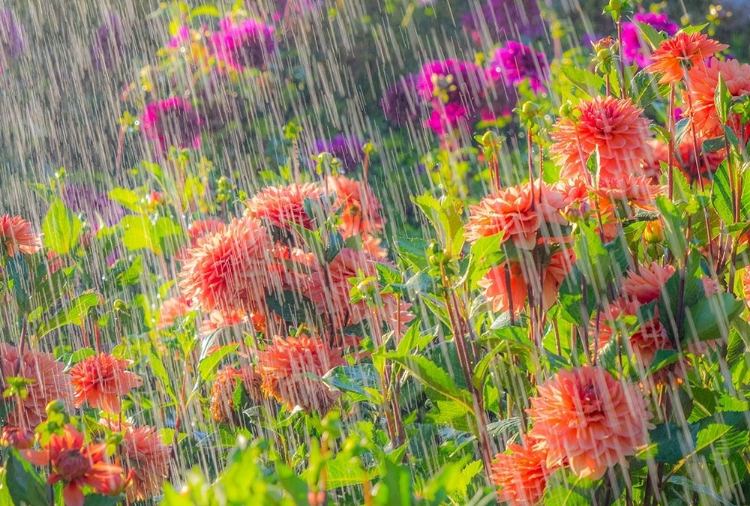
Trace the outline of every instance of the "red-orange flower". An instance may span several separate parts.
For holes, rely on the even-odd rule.
[[[697,65],[688,72],[688,85],[684,99],[688,107],[684,113],[692,123],[702,139],[707,139],[722,136],[724,132],[716,108],[714,99],[719,78],[721,75],[732,98],[750,95],[750,65],[740,63],[736,60],[721,61],[713,58],[705,65]],[[728,120],[729,125],[735,127],[735,131],[739,134],[740,121],[738,115],[734,113],[730,113]]]
[[[232,422],[236,420],[236,415],[234,403],[234,393],[239,381],[241,381],[245,391],[252,402],[259,403],[263,401],[263,394],[261,388],[261,378],[251,366],[244,366],[239,369],[231,366],[227,366],[218,371],[211,389],[211,396],[210,411],[215,422]]]
[[[381,205],[374,193],[369,186],[344,176],[328,177],[328,187],[330,192],[334,192],[336,196],[334,207],[339,210],[342,222],[340,228],[342,235],[346,238],[361,234],[377,234],[383,231],[384,221],[381,215]]]
[[[73,394],[68,376],[64,372],[64,364],[55,361],[51,355],[40,351],[26,349],[19,365],[19,348],[6,344],[0,344],[0,371],[5,386],[5,378],[14,377],[21,377],[33,380],[26,388],[27,396],[22,399],[15,397],[8,399],[15,403],[15,407],[7,413],[6,422],[12,425],[28,428],[34,428],[47,417],[45,409],[48,403],[54,400],[60,400],[68,407],[72,406]]]
[[[322,414],[330,408],[337,397],[336,393],[328,389],[326,385],[313,377],[321,377],[334,367],[347,365],[342,356],[342,350],[338,348],[331,348],[321,340],[307,336],[283,338],[275,337],[273,343],[263,352],[258,353],[258,371],[262,378],[262,388],[267,395],[271,395],[291,408],[298,406],[307,411],[316,410]]]
[[[318,200],[323,194],[323,189],[318,185],[311,183],[295,184],[287,186],[268,187],[257,192],[247,204],[245,215],[266,221],[276,228],[289,228],[289,223],[293,223],[308,229],[313,229],[313,217],[309,216],[306,211],[304,203],[306,199]]]
[[[22,218],[17,216],[5,215],[0,216],[0,254],[4,248],[9,257],[15,256],[19,251],[30,255],[37,252],[42,248],[41,237],[33,232],[30,223]]]
[[[537,244],[539,231],[544,236],[560,240],[559,227],[568,224],[560,212],[566,205],[564,195],[545,184],[536,182],[532,185],[528,182],[522,185],[505,188],[481,200],[479,204],[471,207],[469,220],[466,226],[466,239],[473,242],[483,237],[488,237],[503,232],[503,241],[511,241],[518,247],[524,249],[533,249]]]
[[[172,326],[177,318],[184,316],[194,310],[191,306],[191,301],[183,296],[168,299],[163,302],[160,309],[159,320],[157,324],[157,329],[163,329]]]
[[[647,304],[660,298],[663,288],[667,281],[671,278],[675,271],[674,267],[670,265],[662,266],[654,261],[650,266],[642,267],[637,272],[633,271],[629,271],[627,276],[622,282],[622,287],[623,295],[628,303]]]
[[[16,426],[6,425],[2,428],[2,432],[0,435],[0,445],[5,446],[9,446],[15,449],[28,449],[33,446],[35,438],[35,433],[32,429]]]
[[[660,84],[680,82],[687,72],[696,65],[713,56],[718,52],[727,49],[729,46],[708,38],[705,34],[678,32],[675,36],[662,42],[659,47],[652,53],[651,58],[652,63],[645,68],[646,72],[663,74],[659,81]]]
[[[98,493],[108,495],[118,495],[129,485],[130,477],[125,476],[123,469],[119,466],[108,462],[106,444],[85,444],[84,434],[71,425],[67,425],[63,430],[63,435],[53,434],[44,450],[22,450],[21,454],[34,465],[41,466],[51,465],[52,471],[47,480],[50,485],[63,481],[63,495],[66,506],[83,506],[85,498],[82,488],[87,486],[91,487]]]
[[[528,440],[525,446],[511,443],[507,445],[507,452],[496,456],[491,468],[491,476],[493,484],[501,489],[497,492],[499,500],[513,506],[532,506],[538,504],[542,497],[550,471],[546,464],[547,454],[545,449],[535,449]]]
[[[646,444],[651,415],[643,395],[635,386],[621,383],[605,370],[597,367],[584,366],[573,371],[563,370],[538,388],[538,396],[530,399],[532,408],[528,409],[533,424],[530,436],[537,440],[533,447],[538,450],[548,450],[546,465],[552,467],[567,462],[572,472],[581,478],[600,479],[609,467],[618,464],[627,466],[627,457],[634,455],[637,447]]]
[[[92,407],[101,409],[109,413],[120,413],[121,397],[127,395],[132,389],[142,385],[142,378],[134,373],[127,371],[126,367],[131,363],[126,360],[119,360],[108,354],[101,353],[89,357],[75,365],[70,371],[72,384],[74,388],[75,406],[79,407],[87,401]]]
[[[557,121],[555,130],[550,134],[554,142],[551,150],[561,168],[560,178],[586,177],[588,160],[598,149],[599,157],[599,183],[632,175],[640,175],[642,162],[650,155],[648,126],[650,121],[643,116],[643,110],[637,107],[630,100],[605,96],[582,102],[579,107],[580,116],[573,120],[566,117]]]
[[[154,427],[146,426],[137,427],[124,421],[121,424],[117,421],[109,419],[101,419],[99,423],[115,432],[123,432],[123,438],[119,448],[119,454],[124,458],[127,468],[132,470],[132,484],[126,491],[128,501],[146,500],[160,493],[164,481],[168,478],[170,458],[170,448],[162,442],[161,438]]]
[[[196,247],[188,250],[187,259],[181,273],[181,291],[188,298],[195,300],[206,310],[220,309],[228,313],[238,309],[251,311],[262,302],[265,290],[269,283],[270,240],[266,230],[257,220],[250,218],[235,220],[217,232],[200,238]]]

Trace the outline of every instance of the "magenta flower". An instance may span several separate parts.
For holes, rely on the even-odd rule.
[[[442,61],[433,61],[425,64],[418,75],[417,88],[420,95],[424,100],[429,101],[434,105],[442,105],[459,103],[470,109],[476,104],[486,84],[486,78],[483,70],[470,62],[449,59]]]
[[[246,19],[238,23],[233,22],[230,18],[224,18],[219,23],[220,30],[213,35],[212,39],[218,58],[232,68],[239,70],[246,68],[260,68],[264,66],[269,57],[275,51],[274,28],[254,19]]]
[[[537,92],[545,88],[543,83],[547,81],[548,73],[548,66],[544,54],[536,51],[532,48],[516,41],[509,41],[502,47],[497,49],[491,62],[490,74],[494,82],[503,77],[507,83],[516,85],[528,78],[533,91]]]
[[[168,41],[167,46],[168,48],[175,49],[179,48],[183,46],[190,41],[191,35],[190,26],[181,26],[177,31],[173,37]]]
[[[168,150],[170,146],[182,148],[200,147],[200,128],[203,122],[187,100],[177,97],[171,98],[147,104],[141,118],[141,131],[148,141],[152,143],[157,153],[162,153]]]
[[[630,65],[634,62],[641,68],[645,67],[650,61],[650,49],[642,37],[641,31],[636,22],[638,22],[650,25],[658,31],[664,32],[671,37],[677,32],[678,28],[676,24],[669,20],[666,14],[646,13],[640,13],[633,16],[634,22],[627,22],[622,24],[622,44],[623,56],[626,63]]]

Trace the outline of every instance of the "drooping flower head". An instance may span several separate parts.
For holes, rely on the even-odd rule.
[[[647,44],[642,35],[639,26],[635,23],[641,23],[651,25],[657,32],[665,32],[668,37],[673,37],[678,30],[678,25],[671,21],[666,14],[650,13],[638,13],[633,16],[633,22],[626,22],[622,23],[622,37],[621,41],[624,60],[630,66],[634,61],[640,68],[644,68],[649,62],[650,49]]]
[[[33,231],[30,223],[19,216],[11,216],[6,214],[0,216],[0,254],[6,254],[12,258],[19,252],[27,254],[33,254],[39,251],[42,246],[41,237]]]
[[[130,477],[126,477],[123,468],[108,461],[107,444],[85,444],[85,436],[70,424],[63,429],[63,434],[53,434],[44,450],[22,450],[21,454],[34,465],[41,466],[51,465],[52,471],[47,480],[48,484],[63,483],[63,496],[66,506],[83,506],[85,498],[83,488],[87,486],[92,488],[98,493],[106,495],[118,495],[129,485]]]
[[[299,184],[295,183],[287,186],[266,187],[255,194],[247,204],[245,215],[266,222],[274,227],[281,229],[290,229],[290,222],[307,229],[314,229],[314,217],[308,215],[305,206],[305,199],[318,200],[322,196],[323,190],[320,186],[312,183]]]
[[[241,21],[236,21],[230,18],[225,18],[219,21],[219,30],[211,36],[218,58],[228,66],[236,70],[241,70],[245,68],[263,68],[275,49],[274,28],[254,19],[245,19]]]
[[[27,396],[21,400],[17,396],[6,400],[11,401],[16,405],[12,409],[8,409],[6,420],[8,424],[25,428],[33,429],[47,417],[45,408],[51,401],[59,400],[68,407],[72,407],[73,401],[73,392],[70,385],[69,377],[63,372],[65,367],[62,363],[55,361],[52,355],[39,351],[26,349],[19,363],[19,348],[6,344],[0,344],[0,371],[2,375],[2,384],[7,387],[7,378],[18,377],[34,380],[26,386]]]
[[[655,50],[651,56],[651,63],[644,69],[650,73],[658,73],[663,74],[659,81],[660,84],[676,83],[682,80],[690,69],[719,52],[728,48],[728,45],[721,44],[714,40],[708,38],[705,34],[678,32],[675,36],[662,42],[659,48]]]
[[[544,19],[540,12],[537,0],[532,0],[524,2],[520,2],[513,0],[486,0],[477,11],[473,9],[462,17],[461,22],[464,29],[469,33],[476,44],[481,45],[483,40],[488,37],[493,42],[522,37],[533,38],[543,35],[545,31]]]
[[[80,408],[86,401],[94,408],[98,408],[113,414],[120,413],[121,403],[121,397],[126,396],[133,388],[140,387],[143,378],[125,369],[131,362],[118,359],[109,354],[101,353],[88,357],[77,364],[70,370],[71,382],[74,388],[75,406]]]
[[[251,366],[244,366],[239,369],[231,366],[227,366],[218,371],[211,389],[211,396],[210,411],[214,422],[233,422],[236,418],[234,399],[235,391],[241,381],[245,393],[254,404],[262,402],[263,396],[261,389],[261,378]]]
[[[6,68],[11,60],[17,59],[25,51],[25,36],[23,28],[16,20],[13,12],[10,8],[5,8],[0,11],[0,73]]]
[[[538,450],[533,447],[533,441],[527,441],[525,445],[508,443],[506,453],[498,454],[492,464],[491,471],[492,484],[500,488],[498,492],[498,499],[510,506],[532,506],[538,504],[543,495],[547,479],[551,471],[546,465],[547,453],[545,449]]]
[[[345,365],[341,349],[331,348],[321,340],[307,336],[285,338],[275,337],[272,344],[264,351],[258,353],[258,371],[263,379],[262,386],[264,392],[285,403],[290,409],[297,405],[308,411],[316,410],[322,413],[328,410],[338,395],[328,389],[325,384],[310,375],[321,377],[334,367]]]
[[[109,13],[103,22],[97,29],[94,35],[90,48],[90,55],[93,68],[99,72],[107,71],[117,66],[121,62],[124,55],[125,43],[125,32],[123,28],[122,23],[118,15],[114,13]]]
[[[195,300],[206,311],[217,309],[230,312],[240,309],[250,311],[258,306],[269,283],[268,264],[270,240],[266,230],[257,219],[247,218],[236,219],[217,232],[200,238],[196,247],[188,250],[187,258],[181,273],[181,291],[186,297]]]
[[[563,370],[538,388],[538,396],[530,399],[531,407],[528,411],[533,425],[529,435],[538,441],[533,445],[536,450],[548,450],[546,465],[552,467],[567,462],[572,472],[581,478],[600,479],[608,468],[617,464],[627,466],[627,457],[634,455],[638,447],[646,444],[651,415],[646,401],[637,387],[619,382],[606,370],[598,367],[584,366],[571,371]]]
[[[33,446],[35,439],[35,432],[31,429],[17,426],[5,425],[2,429],[2,433],[0,433],[0,446],[8,446],[18,450],[31,448]]]
[[[625,175],[640,175],[642,162],[652,153],[648,144],[649,134],[649,120],[642,115],[643,111],[628,100],[605,96],[582,102],[579,107],[580,115],[576,120],[560,119],[551,135],[554,142],[551,150],[561,168],[560,178],[572,178],[584,176],[588,172],[587,162],[597,149],[599,154],[599,181],[622,179]]]
[[[347,136],[339,134],[330,139],[320,139],[316,140],[313,146],[313,150],[314,154],[326,152],[338,159],[345,170],[350,171],[354,170],[362,161],[364,157],[363,145],[364,143],[361,139],[355,136]]]
[[[141,124],[140,129],[144,136],[153,146],[157,154],[165,153],[171,146],[182,148],[191,148],[200,146],[200,134],[202,121],[188,100],[178,97],[173,97],[167,99],[147,104],[141,117]]]
[[[155,427],[148,426],[141,426],[137,427],[125,421],[121,423],[111,419],[101,419],[100,423],[105,427],[114,432],[123,432],[123,437],[119,449],[120,455],[126,460],[127,468],[133,470],[131,486],[127,488],[126,493],[129,502],[149,499],[160,494],[163,483],[168,479],[171,450],[163,442]]]
[[[688,106],[684,114],[694,126],[701,139],[705,140],[724,135],[724,131],[717,112],[714,98],[720,75],[733,99],[750,95],[750,64],[741,64],[736,60],[730,60],[722,61],[712,58],[705,65],[695,66],[687,74],[688,89],[684,92],[684,99]],[[734,128],[736,133],[740,133],[740,119],[738,115],[730,112],[727,123]],[[742,132],[741,136],[747,137],[747,132]]]
[[[536,182],[532,184],[527,182],[521,185],[504,188],[485,198],[477,205],[471,206],[469,221],[466,227],[466,239],[473,242],[483,237],[487,237],[503,232],[503,241],[511,241],[518,247],[524,249],[532,249],[537,245],[539,232],[544,236],[553,239],[562,239],[556,236],[555,226],[559,227],[567,224],[560,211],[565,207],[566,203],[563,195],[544,183]]]
[[[387,119],[394,124],[399,126],[403,126],[417,120],[419,116],[419,105],[417,93],[417,83],[419,76],[416,74],[410,74],[400,79],[389,88],[387,90],[385,95],[381,100],[381,106]]]
[[[548,67],[544,53],[538,52],[532,48],[520,42],[511,40],[496,50],[490,64],[490,72],[493,79],[504,78],[509,84],[519,84],[527,78],[533,90],[537,92],[543,90],[548,77]]]

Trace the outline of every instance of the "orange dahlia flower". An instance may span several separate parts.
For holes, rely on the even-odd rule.
[[[381,205],[371,188],[367,185],[344,176],[328,177],[328,187],[330,192],[334,192],[336,196],[334,207],[339,210],[342,222],[340,227],[342,235],[346,238],[356,235],[366,234],[377,234],[383,231],[384,220],[381,216]]]
[[[330,390],[326,385],[314,378],[322,376],[334,367],[346,365],[341,348],[331,348],[321,340],[307,336],[283,338],[275,337],[273,343],[263,352],[258,353],[258,371],[262,379],[262,388],[265,393],[272,396],[289,407],[299,406],[306,411],[316,410],[322,414],[330,408],[337,397],[337,393]]]
[[[659,81],[660,84],[676,83],[682,80],[686,73],[688,71],[708,58],[714,56],[717,52],[727,49],[729,46],[708,38],[705,34],[678,32],[675,36],[662,42],[659,47],[651,55],[651,63],[645,68],[646,72],[663,74]]]
[[[120,413],[121,403],[121,397],[127,395],[132,389],[142,385],[142,378],[134,373],[125,370],[130,363],[126,360],[119,360],[108,354],[101,353],[89,357],[76,364],[70,371],[71,379],[74,388],[75,406],[80,407],[87,401],[94,408],[101,409],[109,413]]]
[[[8,400],[13,401],[16,406],[7,413],[6,422],[11,425],[32,429],[47,418],[45,408],[50,401],[59,400],[69,407],[73,404],[73,394],[69,378],[64,372],[64,364],[55,361],[51,355],[40,351],[25,349],[22,359],[19,359],[19,348],[5,344],[0,344],[0,372],[5,385],[5,378],[12,377],[21,377],[33,380],[26,388],[27,396],[21,400],[17,397]]]
[[[305,209],[304,203],[306,199],[319,200],[323,194],[323,190],[319,185],[311,183],[295,184],[287,186],[278,186],[265,188],[256,193],[247,204],[245,215],[254,218],[266,221],[272,226],[283,229],[289,229],[289,223],[296,224],[307,229],[312,229],[314,218],[308,215]]]
[[[236,417],[234,402],[234,393],[239,381],[241,381],[245,391],[253,403],[257,404],[263,401],[263,394],[261,388],[261,378],[251,366],[244,366],[239,369],[231,366],[227,366],[218,371],[211,389],[211,396],[210,411],[215,422],[230,422],[235,421]]]
[[[712,175],[726,157],[725,149],[708,153],[702,153],[703,139],[697,138],[697,159],[695,147],[691,139],[683,142],[677,147],[677,152],[673,158],[673,163],[683,174],[690,183],[694,183],[699,180],[699,175],[704,177],[704,182],[709,181]],[[663,142],[654,140],[651,144],[653,151],[651,156],[644,167],[644,172],[658,182],[661,172],[661,162],[668,165],[668,146]]]
[[[713,58],[705,65],[699,65],[692,68],[688,73],[688,84],[684,99],[685,103],[689,105],[685,113],[703,140],[722,136],[724,132],[716,110],[714,97],[720,75],[723,79],[732,98],[750,95],[750,65],[740,63],[736,60],[721,61]],[[730,113],[727,123],[738,131],[740,126],[738,117],[736,113]]]
[[[100,424],[112,431],[124,433],[119,449],[119,453],[125,461],[126,467],[132,470],[132,485],[126,489],[126,495],[129,502],[141,500],[147,500],[156,495],[160,494],[164,481],[168,479],[171,450],[163,442],[156,429],[150,426],[143,426],[137,427],[125,421],[121,423],[115,420],[107,419],[101,419]]]
[[[579,106],[580,116],[573,120],[566,118],[559,119],[551,135],[554,143],[550,149],[561,169],[560,178],[585,178],[588,171],[587,162],[597,149],[599,153],[599,182],[621,178],[628,175],[640,175],[642,162],[651,154],[648,142],[650,121],[643,116],[643,110],[637,107],[630,100],[605,96],[582,102]]]
[[[545,449],[535,449],[528,440],[525,446],[511,443],[507,445],[507,452],[496,456],[491,468],[491,478],[494,485],[500,488],[498,495],[499,500],[512,506],[532,506],[538,504],[542,498],[548,477],[551,472],[546,463],[547,453]]]
[[[42,247],[41,236],[33,232],[30,223],[22,218],[17,216],[5,215],[0,216],[0,254],[4,246],[6,254],[11,257],[15,256],[19,251],[26,254],[33,254],[39,251]]]
[[[87,486],[92,488],[98,493],[106,495],[118,495],[129,485],[130,476],[126,477],[122,468],[108,461],[106,444],[94,444],[86,445],[84,435],[71,425],[67,425],[63,430],[63,434],[53,434],[44,450],[21,450],[21,455],[33,464],[39,466],[51,465],[52,471],[47,480],[50,485],[63,481],[63,497],[66,506],[83,506],[85,499],[83,488]]]
[[[487,237],[503,232],[503,241],[512,241],[518,247],[524,249],[532,249],[537,245],[539,232],[548,237],[559,238],[561,234],[554,229],[567,224],[560,211],[566,206],[564,195],[544,183],[535,182],[533,185],[528,183],[503,189],[482,199],[478,205],[471,206],[469,220],[466,226],[466,239],[473,242],[483,237]]]
[[[637,387],[619,382],[607,371],[598,367],[584,366],[573,371],[563,370],[538,388],[538,396],[530,399],[532,408],[528,409],[533,426],[529,435],[538,441],[533,445],[536,450],[548,450],[546,464],[548,468],[567,462],[572,472],[581,478],[600,479],[608,468],[616,464],[627,466],[627,457],[634,455],[637,447],[646,444],[651,415],[646,401]]]
[[[181,291],[187,298],[195,300],[207,311],[218,309],[228,312],[240,309],[247,311],[251,311],[261,304],[270,279],[268,268],[270,264],[270,240],[266,230],[257,220],[250,218],[235,219],[222,230],[199,239],[197,246],[188,250],[187,259],[181,273]]]
[[[658,195],[663,194],[665,190],[664,186],[654,183],[652,179],[646,176],[624,176],[623,178],[606,180],[596,189],[592,189],[593,193],[597,194],[600,199],[599,205],[603,207],[610,205],[619,205],[633,206],[644,210],[655,211],[655,202]]]
[[[628,303],[647,304],[660,298],[663,288],[667,281],[671,278],[675,271],[674,267],[670,265],[662,266],[655,261],[649,266],[641,267],[638,272],[633,271],[629,271],[627,276],[622,282],[622,289],[623,295]]]

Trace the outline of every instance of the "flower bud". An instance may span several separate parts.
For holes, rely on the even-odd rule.
[[[663,233],[663,226],[659,220],[655,220],[647,223],[644,232],[644,238],[648,244],[657,244],[661,242],[664,238]]]

